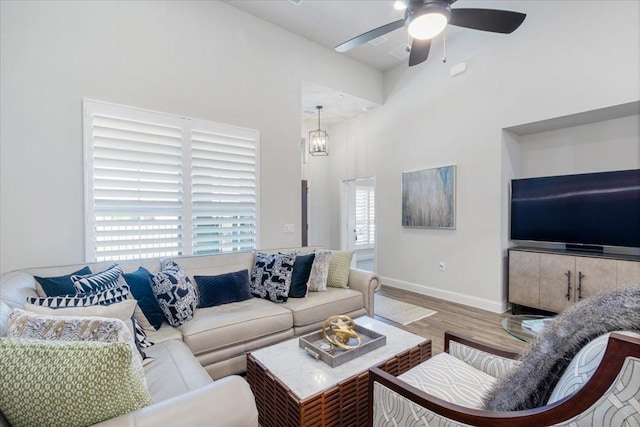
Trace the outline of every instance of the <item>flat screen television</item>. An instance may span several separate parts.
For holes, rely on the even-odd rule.
[[[568,248],[576,245],[593,246],[601,249],[602,246],[640,247],[640,169],[632,170],[520,179],[514,179],[511,183],[511,204],[510,239],[515,240],[566,243]]]

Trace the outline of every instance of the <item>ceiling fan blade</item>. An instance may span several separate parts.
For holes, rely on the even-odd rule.
[[[336,46],[335,50],[342,53],[360,45],[404,26],[405,24],[404,18],[399,20],[395,21],[377,28],[369,31],[351,39],[337,46]]]
[[[527,15],[517,12],[489,9],[452,9],[448,24],[479,30],[507,34],[511,33],[521,25]]]
[[[409,66],[417,65],[425,61],[428,57],[430,49],[431,40],[429,39],[424,40],[414,39],[411,46],[409,61]]]

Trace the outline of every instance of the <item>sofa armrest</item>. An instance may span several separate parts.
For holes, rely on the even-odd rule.
[[[127,426],[134,427],[176,426],[193,427],[208,427],[214,425],[222,427],[258,427],[258,414],[255,403],[254,397],[247,382],[241,377],[232,375],[213,382],[205,386],[179,396],[156,403],[141,409],[100,423],[94,426],[103,427]]]
[[[365,308],[370,317],[374,317],[374,295],[380,285],[379,276],[375,273],[358,269],[350,268],[348,283],[349,288],[359,291],[363,294]]]

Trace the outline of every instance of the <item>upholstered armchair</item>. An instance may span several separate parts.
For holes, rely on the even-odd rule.
[[[401,375],[395,377],[377,368],[372,368],[369,375],[370,405],[373,426],[491,426],[573,426],[640,426],[640,289],[626,289],[586,301],[557,316],[532,345],[521,354],[451,333],[445,333],[445,352],[437,355]]]

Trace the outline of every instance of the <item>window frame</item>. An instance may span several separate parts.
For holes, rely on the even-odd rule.
[[[192,197],[193,192],[192,179],[192,135],[193,131],[208,132],[214,132],[254,141],[255,193],[255,248],[260,248],[260,132],[256,130],[173,114],[160,112],[91,99],[83,98],[83,160],[84,182],[84,210],[85,262],[96,262],[98,255],[96,241],[96,222],[94,172],[94,151],[93,114],[110,114],[129,120],[138,120],[166,126],[175,126],[182,129],[181,145],[182,183],[181,217],[182,237],[181,253],[175,256],[188,255],[193,255],[194,248],[192,242],[194,233],[193,224],[194,207]],[[223,253],[243,252],[247,250],[230,250]],[[142,260],[155,258],[152,256],[146,257],[132,258]]]

